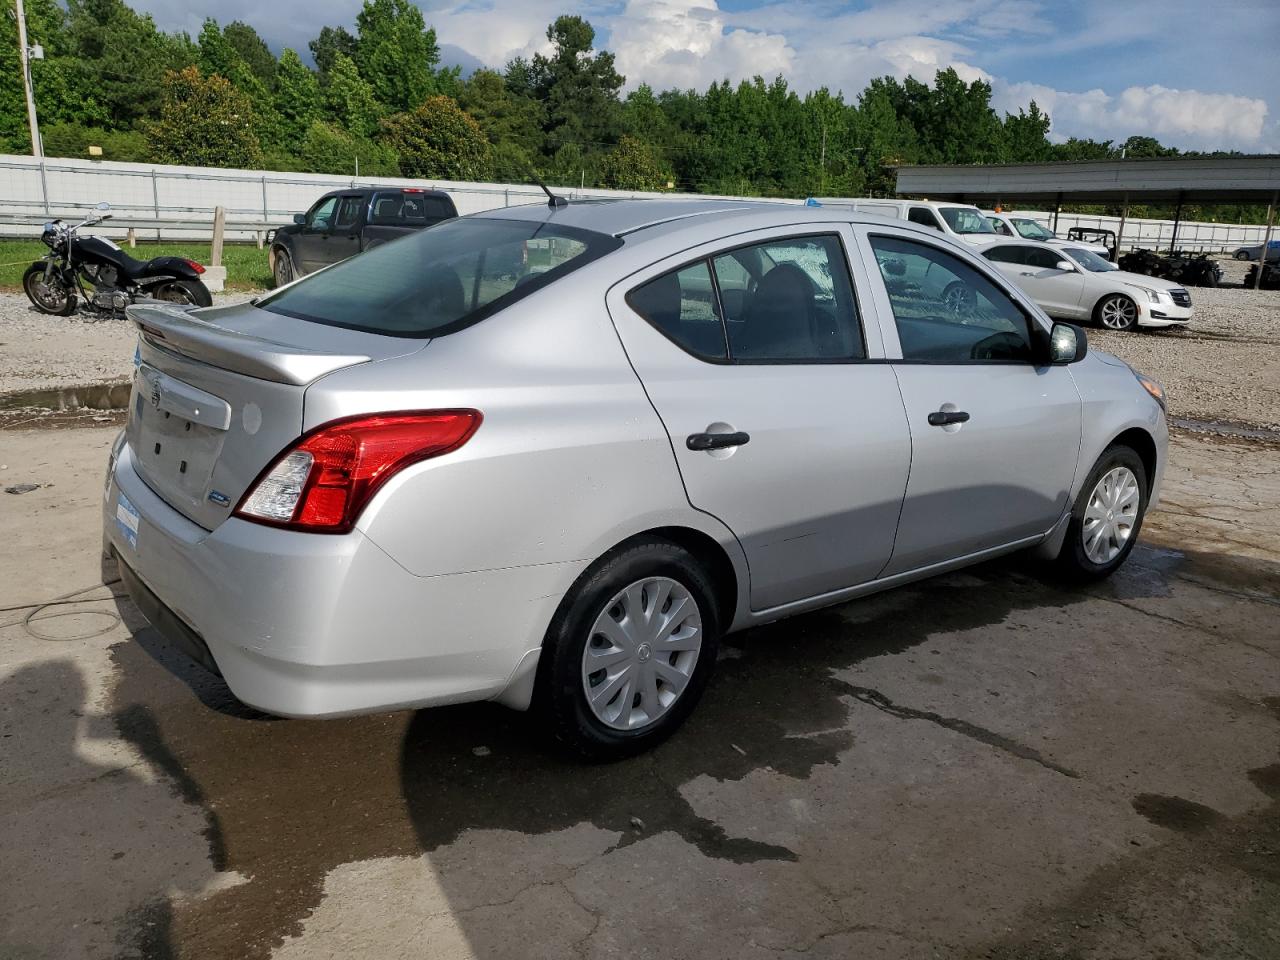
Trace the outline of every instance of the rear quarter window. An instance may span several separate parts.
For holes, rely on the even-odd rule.
[[[369,224],[379,225],[421,227],[456,216],[456,209],[448,197],[431,194],[397,191],[379,191],[374,194],[370,202]]]

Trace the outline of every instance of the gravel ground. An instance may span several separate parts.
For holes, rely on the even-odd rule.
[[[131,374],[136,332],[132,324],[123,319],[99,320],[80,314],[70,317],[49,316],[37,312],[23,293],[0,293],[0,394],[26,390],[56,388],[128,379]],[[214,295],[215,305],[235,303],[252,297],[252,293],[236,292]]]
[[[1117,355],[1167,385],[1171,414],[1176,417],[1280,429],[1280,292],[1243,290],[1240,285],[1246,265],[1224,258],[1225,287],[1192,289],[1195,313],[1190,327],[1165,331],[1142,331],[1122,334],[1090,328],[1090,344]],[[128,379],[135,339],[131,325],[122,320],[96,321],[81,317],[59,318],[36,314],[22,293],[0,293],[0,393]],[[248,292],[215,296],[215,303],[232,303],[249,297]]]
[[[1195,312],[1189,327],[1169,330],[1119,333],[1092,328],[1087,331],[1091,345],[1119,356],[1138,369],[1162,381],[1167,388],[1171,416],[1280,429],[1280,292],[1247,290],[1240,287],[1247,264],[1223,258],[1224,286],[1217,288],[1190,288]]]

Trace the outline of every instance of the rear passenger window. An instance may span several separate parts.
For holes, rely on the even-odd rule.
[[[985,251],[984,255],[986,259],[996,262],[1019,264],[1025,263],[1025,248],[1017,246],[995,246]]]
[[[724,360],[728,357],[723,326],[716,304],[710,271],[705,260],[665,274],[630,292],[627,299],[631,307],[651,324],[682,348],[698,357],[710,360]]]
[[[457,215],[450,200],[445,197],[410,191],[388,191],[375,193],[371,205],[370,223],[376,225],[421,227]]]
[[[927,244],[903,239],[872,235],[870,239],[888,293],[904,359],[940,363],[1029,361],[1033,358],[1029,321],[1013,300],[981,273],[951,254]]]
[[[630,292],[628,304],[678,345],[702,359],[754,363],[822,362],[865,358],[865,348],[847,265],[839,239],[831,235],[776,240],[735,249],[699,262],[661,276]]]
[[[339,206],[335,223],[335,229],[345,229],[354,226],[358,221],[363,198],[359,196],[343,197]]]

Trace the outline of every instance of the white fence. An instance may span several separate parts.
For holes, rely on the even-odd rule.
[[[544,198],[538,187],[526,185],[378,178],[108,162],[73,159],[38,159],[26,156],[0,155],[0,236],[35,236],[44,219],[79,217],[101,200],[110,201],[119,223],[101,233],[121,237],[129,220],[161,225],[139,233],[142,238],[207,239],[211,234],[214,207],[223,206],[227,213],[227,239],[252,241],[268,227],[288,223],[295,212],[305,211],[323,192],[353,185],[380,184],[436,188],[449,192],[460,213],[538,202]],[[1178,228],[1178,247],[1209,252],[1231,250],[1241,245],[1261,243],[1265,227],[1183,221]],[[1130,219],[1125,224],[1123,247],[1167,247],[1172,234],[1172,221]],[[557,193],[572,198],[646,197],[692,198],[706,195],[556,188]],[[1057,230],[1063,237],[1071,226],[1118,228],[1119,218],[1060,214]],[[1051,213],[1030,212],[1038,221],[1051,226]]]

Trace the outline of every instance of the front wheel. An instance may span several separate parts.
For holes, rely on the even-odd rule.
[[[1244,251],[1238,251],[1233,257],[1238,261],[1247,261],[1251,259],[1250,255]]]
[[[1128,297],[1121,294],[1113,294],[1102,299],[1095,308],[1094,315],[1096,321],[1102,326],[1108,329],[1118,331],[1127,331],[1136,326],[1138,318],[1138,309],[1136,303]]]
[[[544,643],[535,699],[557,742],[591,761],[618,759],[648,750],[675,731],[694,708],[713,670],[718,648],[719,623],[713,588],[701,563],[688,550],[672,542],[655,538],[638,541],[600,562],[571,588],[551,625]]]
[[[212,295],[202,282],[195,280],[176,280],[159,284],[152,289],[151,296],[156,299],[200,307],[208,307],[212,305]]]
[[[965,318],[972,314],[976,305],[976,295],[973,289],[966,284],[959,281],[953,281],[944,290],[942,296],[943,305],[951,316],[958,318]]]
[[[273,278],[275,287],[282,287],[293,281],[295,273],[291,257],[288,251],[282,248],[277,248],[275,252]]]
[[[1086,480],[1074,504],[1066,538],[1057,560],[1059,566],[1071,579],[1094,580],[1108,577],[1124,562],[1135,545],[1147,507],[1149,492],[1146,468],[1142,460],[1134,450],[1126,446],[1112,446],[1105,451]]]
[[[52,315],[65,316],[71,315],[76,310],[77,298],[75,292],[65,285],[56,272],[45,282],[46,264],[42,262],[30,264],[23,276],[23,288],[32,304],[41,312]]]

